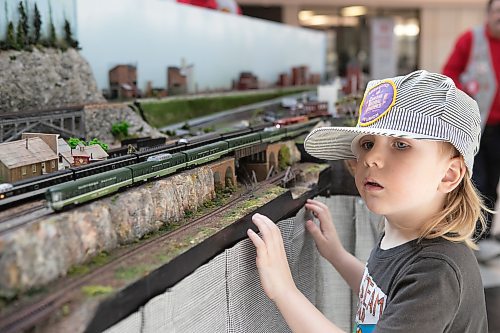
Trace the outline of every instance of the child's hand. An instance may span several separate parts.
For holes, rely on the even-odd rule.
[[[262,286],[265,292],[270,299],[274,301],[286,295],[288,291],[296,289],[289,267],[280,230],[270,219],[263,215],[259,214],[254,214],[252,218],[253,223],[257,226],[262,236],[262,238],[249,228],[247,234],[254,244],[256,248],[257,252],[256,262],[259,273]]]
[[[311,220],[306,221],[306,228],[308,229],[312,236],[320,253],[324,258],[333,263],[333,257],[340,252],[343,247],[337,234],[329,209],[325,204],[315,200],[308,199],[305,205],[306,209],[311,210],[314,216],[319,219],[320,223],[319,227]]]

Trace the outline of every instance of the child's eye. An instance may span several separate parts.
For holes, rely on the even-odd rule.
[[[367,141],[362,141],[360,144],[361,148],[365,150],[371,150],[369,149],[373,148],[374,143],[371,141],[365,140]]]
[[[409,148],[409,145],[407,143],[400,141],[395,141],[394,143],[394,147],[399,150],[403,150]]]

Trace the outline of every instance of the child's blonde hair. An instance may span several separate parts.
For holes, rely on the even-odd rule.
[[[468,170],[466,169],[465,175],[459,185],[452,191],[446,195],[445,202],[443,209],[436,214],[425,224],[420,233],[420,239],[431,239],[441,237],[454,242],[464,242],[470,249],[479,249],[472,238],[478,226],[481,234],[486,230],[485,211],[489,211],[485,205],[481,196],[473,184]],[[450,144],[444,142],[444,150],[447,151],[455,157],[459,157],[463,160],[458,151]]]

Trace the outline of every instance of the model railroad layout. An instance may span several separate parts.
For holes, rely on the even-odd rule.
[[[248,151],[280,141],[291,139],[308,133],[319,122],[320,117],[310,119],[305,117],[295,118],[272,123],[268,123],[224,133],[211,133],[186,139],[181,139],[161,145],[161,140],[152,139],[152,145],[145,142],[126,142],[123,148],[110,155],[115,156],[107,160],[59,171],[10,184],[0,184],[0,209],[4,214],[4,223],[0,213],[0,223],[5,227],[0,232],[7,232],[28,222],[21,219],[32,220],[27,215],[36,210],[49,210],[48,214],[111,194],[125,188],[163,177],[226,157],[239,158],[244,150]],[[73,281],[59,292],[47,295],[38,301],[24,306],[13,313],[5,313],[0,320],[0,330],[15,331],[32,327],[58,309],[68,298],[71,290],[79,290],[79,286],[95,276],[112,271],[114,266],[124,260],[133,253],[155,246],[159,242],[175,236],[175,232],[170,235],[160,236],[157,241],[147,242],[123,256],[114,263],[101,268],[89,275]],[[107,326],[120,318],[112,318],[112,321],[99,319],[91,325]],[[185,276],[173,274],[171,284]],[[235,202],[244,200],[248,193],[231,200]],[[283,177],[284,172],[277,177],[273,177],[269,182],[276,182]],[[216,247],[206,252],[212,255],[221,249]],[[130,146],[135,146],[137,151],[131,152]],[[168,269],[175,270],[172,262]],[[190,223],[183,229],[187,229],[194,224]],[[193,251],[188,251],[186,255],[191,256]],[[19,205],[29,201],[29,205]],[[205,215],[200,221],[207,220]],[[224,210],[228,206],[218,208]],[[194,263],[192,269],[197,267]],[[137,300],[143,302],[143,298]]]

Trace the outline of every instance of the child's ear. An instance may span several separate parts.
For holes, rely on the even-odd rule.
[[[460,183],[465,175],[466,171],[466,166],[463,160],[460,156],[458,157],[454,157],[450,159],[448,163],[448,167],[445,174],[440,183],[438,189],[443,193],[449,193],[455,189]]]

